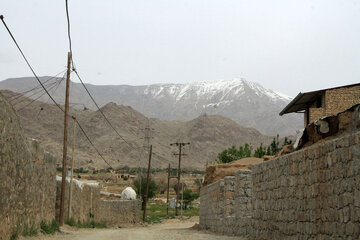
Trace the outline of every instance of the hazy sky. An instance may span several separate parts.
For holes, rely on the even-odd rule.
[[[281,1],[259,0],[134,0],[69,0],[74,61],[85,82],[96,84],[124,84],[137,85],[157,83],[177,83],[245,77],[247,80],[257,82],[268,88],[293,96],[300,92],[360,82],[360,0],[285,0]],[[38,75],[53,75],[65,69],[68,49],[65,8],[65,0],[0,0],[0,11]],[[1,23],[0,32],[0,80],[12,77],[32,76]]]

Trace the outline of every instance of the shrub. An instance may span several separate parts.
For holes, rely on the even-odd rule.
[[[56,232],[60,232],[60,228],[58,222],[55,220],[52,221],[49,225],[43,220],[40,225],[41,231],[44,234],[54,234]]]

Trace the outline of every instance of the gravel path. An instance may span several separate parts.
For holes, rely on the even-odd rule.
[[[204,231],[200,231],[189,229],[196,223],[193,218],[185,221],[171,220],[161,224],[157,224],[144,227],[136,227],[112,229],[79,229],[64,228],[61,233],[51,236],[40,236],[32,238],[25,238],[26,240],[35,239],[49,239],[56,240],[60,239],[73,240],[96,240],[100,239],[113,240],[184,240],[236,240],[234,239],[245,240],[244,238],[224,236],[211,233]]]

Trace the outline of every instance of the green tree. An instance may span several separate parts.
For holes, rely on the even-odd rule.
[[[141,177],[134,181],[134,184],[135,190],[137,194],[142,201],[142,211],[144,208],[144,204],[145,204],[144,200],[146,189],[146,179]],[[155,182],[151,179],[149,181],[148,195],[147,199],[153,198],[155,196],[157,188],[158,188]],[[140,191],[141,192],[141,196],[140,193]],[[141,188],[141,191],[140,190]]]
[[[246,143],[245,142],[244,146],[240,146],[238,149],[234,146],[225,150],[218,154],[217,158],[217,162],[220,163],[228,163],[237,160],[247,157],[251,157],[253,148],[250,144]]]
[[[185,189],[183,192],[183,199],[184,207],[186,210],[191,203],[193,201],[198,198],[199,198],[199,193],[194,192],[193,193],[191,189]]]
[[[254,157],[261,158],[263,158],[264,155],[266,155],[266,146],[265,148],[261,142],[261,145],[257,148],[255,149],[254,153]]]

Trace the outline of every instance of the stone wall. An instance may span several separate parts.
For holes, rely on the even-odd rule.
[[[55,179],[56,169],[56,160],[49,154],[43,151],[36,140],[28,141],[24,136],[18,117],[13,109],[0,93],[0,195],[0,239],[9,239],[11,235],[17,231],[19,234],[23,231],[31,227],[39,228],[41,220],[49,222],[55,218],[55,207],[56,185]]]
[[[353,239],[359,239],[360,213],[360,132],[356,132],[337,139],[327,141],[261,164],[254,165],[252,169],[252,192],[253,214],[252,218],[253,236],[259,239],[288,239],[292,238],[303,239],[342,239],[346,238]]]
[[[95,221],[104,223],[108,226],[121,226],[125,225],[138,223],[141,221],[140,214],[140,202],[137,200],[110,200],[100,199],[97,210],[95,208],[94,217]]]
[[[218,181],[202,188],[200,198],[200,227],[205,229],[224,234],[246,236],[255,239],[359,239],[360,235],[360,130],[355,130],[339,137],[322,141],[303,149],[269,161],[253,165],[251,171],[242,170],[236,173],[234,182],[229,178]],[[353,118],[359,123],[358,118]],[[232,193],[235,198],[230,198]],[[353,114],[359,114],[358,110]]]

